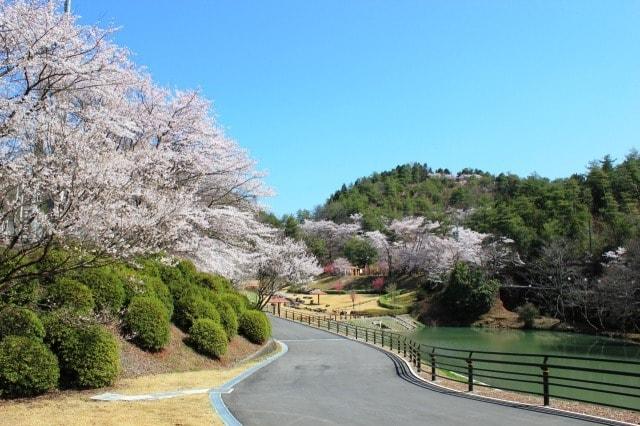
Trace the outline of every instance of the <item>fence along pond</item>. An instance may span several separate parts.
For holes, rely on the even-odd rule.
[[[558,398],[636,411],[640,411],[640,361],[622,360],[591,357],[484,351],[430,345],[418,342],[404,334],[354,325],[322,315],[306,314],[285,308],[274,314],[286,319],[292,320],[389,349],[407,358],[418,371],[426,371],[431,380],[443,378],[466,384],[469,391],[473,391],[475,386],[487,387],[539,396],[545,405],[550,405],[550,398]]]

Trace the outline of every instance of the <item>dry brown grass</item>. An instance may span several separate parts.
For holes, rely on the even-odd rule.
[[[223,424],[211,408],[207,394],[155,401],[135,402],[97,402],[89,400],[90,394],[85,393],[65,394],[57,398],[39,399],[25,402],[0,405],[1,420],[3,424],[33,426],[49,425],[54,426],[124,425],[154,426],[159,425],[200,425]]]
[[[317,304],[317,296],[314,295],[312,299],[303,299],[303,297],[308,295],[292,294],[287,293],[286,297],[294,299],[298,297],[306,301],[304,306],[314,308],[325,308],[329,311],[336,310],[350,310],[352,307],[352,303],[350,294],[329,294],[320,296],[320,305]],[[369,308],[378,307],[377,302],[379,295],[360,294],[356,294],[355,307],[357,310]],[[308,304],[311,300],[313,301],[313,305]]]
[[[269,354],[230,368],[221,368],[218,361],[218,368],[197,371],[165,373],[121,378],[112,388],[86,391],[70,391],[56,392],[36,398],[18,400],[0,401],[0,423],[19,426],[40,425],[82,426],[89,425],[175,425],[201,425],[222,424],[210,404],[208,394],[193,395],[155,401],[123,402],[106,402],[90,400],[93,396],[106,392],[134,395],[179,390],[218,387],[250,368]],[[274,350],[276,346],[268,346]]]

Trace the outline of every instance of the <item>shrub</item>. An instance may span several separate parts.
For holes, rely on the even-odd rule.
[[[82,314],[87,314],[91,312],[95,305],[91,290],[85,285],[71,278],[64,277],[56,280],[47,290],[47,302],[49,306],[54,309],[67,309]]]
[[[147,290],[145,295],[149,295],[153,294],[161,301],[168,315],[169,320],[172,317],[174,309],[173,299],[168,287],[164,283],[160,278],[148,276],[143,276],[142,279],[147,284]]]
[[[517,312],[518,314],[519,320],[524,322],[524,328],[529,329],[533,327],[535,319],[540,315],[538,308],[533,304],[529,302],[517,308]]]
[[[238,317],[236,313],[230,304],[220,301],[216,306],[217,309],[220,316],[220,322],[223,327],[228,338],[230,340],[237,335],[239,325],[238,322]]]
[[[0,343],[0,395],[13,397],[38,395],[52,389],[57,385],[60,375],[57,357],[42,343],[23,336],[10,336],[3,339]]]
[[[237,293],[227,293],[220,296],[221,301],[229,304],[233,308],[237,315],[239,315],[243,312],[248,308],[249,303],[248,299],[244,296]]]
[[[11,335],[18,336],[22,336],[36,340],[42,340],[45,335],[45,329],[42,323],[36,314],[32,311],[24,308],[13,306],[7,306],[0,311],[0,340],[5,337]]]
[[[241,314],[239,322],[239,329],[240,333],[253,343],[260,344],[264,343],[271,335],[271,325],[266,315],[262,312],[255,310],[248,310],[242,314]]]
[[[192,261],[186,260],[181,260],[176,266],[181,273],[185,280],[192,284],[197,284],[198,280],[198,272],[195,266]]]
[[[220,316],[213,304],[204,300],[199,296],[193,293],[188,293],[179,300],[176,306],[176,312],[174,317],[176,324],[183,328],[184,330],[188,330],[192,325],[193,321],[197,319],[208,318],[220,323]]]
[[[176,301],[182,297],[183,293],[189,285],[188,281],[184,277],[179,269],[176,267],[162,264],[158,265],[160,277],[170,291],[174,301]]]
[[[190,334],[189,339],[193,347],[200,352],[209,356],[220,357],[226,352],[228,338],[222,326],[217,322],[210,319],[202,318],[194,321],[189,333]]]
[[[0,303],[10,304],[22,306],[36,305],[41,295],[41,288],[37,279],[22,279],[16,281],[13,285],[5,289],[0,296]],[[29,268],[29,271],[35,271],[35,268]]]
[[[107,386],[113,383],[120,371],[120,359],[117,341],[107,330],[98,325],[91,325],[74,329],[65,339],[60,342],[60,361],[64,377],[68,380],[70,385],[86,388],[94,388]]]
[[[154,297],[144,296],[138,296],[133,298],[124,317],[124,325],[126,331],[133,334],[134,342],[143,349],[154,351],[159,350],[166,346],[169,341],[170,335],[170,324],[168,314],[164,306],[161,301]]]
[[[152,257],[140,257],[135,260],[138,265],[140,265],[140,272],[145,275],[157,278],[161,278],[160,271],[160,262],[156,258]]]
[[[74,332],[74,327],[71,323],[78,319],[69,316],[67,311],[62,310],[49,313],[42,316],[42,320],[45,330],[44,342],[56,352],[58,353],[61,343],[65,340]]]
[[[497,296],[499,288],[499,283],[494,280],[488,280],[482,272],[478,269],[461,262],[457,262],[449,276],[449,282],[440,299],[441,305],[449,312],[452,317],[464,321],[470,321],[487,312],[493,304]]]
[[[106,267],[100,268],[89,268],[78,271],[73,274],[73,278],[90,288],[95,301],[96,308],[101,311],[106,311],[114,314],[120,311],[125,301],[125,291],[122,277],[115,271],[112,268]]]
[[[409,311],[405,308],[401,309],[394,309],[390,310],[381,308],[368,308],[363,310],[354,311],[353,314],[370,317],[387,316],[394,316],[406,314]]]
[[[212,303],[215,307],[221,302],[221,296],[208,288],[192,286],[187,292],[192,292],[196,294],[200,297],[207,302]]]
[[[222,293],[230,291],[232,288],[230,281],[223,277],[219,275],[215,275],[206,273],[199,273],[197,276],[199,284],[204,287],[209,289],[217,293]]]
[[[119,273],[122,275],[125,292],[125,305],[128,305],[135,296],[148,295],[153,292],[151,287],[136,270],[126,268],[122,268]]]

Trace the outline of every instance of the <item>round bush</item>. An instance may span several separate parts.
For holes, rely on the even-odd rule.
[[[25,308],[14,306],[7,306],[0,311],[0,340],[5,337],[10,335],[27,337],[36,340],[42,340],[45,335],[45,329],[42,323],[36,314],[32,311]]]
[[[216,307],[220,316],[220,322],[223,327],[228,338],[230,340],[237,335],[239,325],[237,315],[232,307],[227,303],[223,302],[219,302]]]
[[[175,320],[177,324],[187,331],[190,328],[195,320],[204,318],[211,319],[219,323],[220,321],[220,315],[213,304],[204,300],[200,297],[192,293],[188,293],[179,300],[176,307]]]
[[[157,351],[165,347],[169,341],[170,335],[170,324],[167,312],[161,301],[154,297],[142,296],[138,296],[133,298],[124,317],[124,323],[126,331],[133,334],[135,343],[142,348],[148,350]]]
[[[142,277],[142,278],[146,283],[148,287],[153,293],[161,302],[166,310],[169,319],[172,317],[174,309],[173,299],[168,287],[164,283],[160,278],[148,276]]]
[[[255,310],[248,310],[241,314],[239,320],[239,332],[250,341],[257,344],[261,344],[267,341],[267,340],[271,335],[271,325],[266,315],[262,312]]]
[[[60,375],[57,358],[43,343],[23,336],[10,336],[3,339],[0,343],[0,395],[13,397],[38,395],[52,389],[57,385]]]
[[[125,301],[125,291],[122,278],[111,268],[104,267],[102,268],[89,268],[78,271],[72,277],[91,289],[95,301],[96,309],[110,312],[114,314],[120,311]]]
[[[37,279],[25,279],[27,278],[18,280],[11,286],[5,289],[0,296],[0,303],[11,304],[21,306],[37,305],[38,300],[40,299],[41,288]],[[26,268],[25,272],[37,272],[36,267]]]
[[[142,257],[136,259],[136,263],[140,265],[141,268],[141,272],[145,275],[157,278],[160,278],[160,270],[159,268],[160,262],[153,257]]]
[[[216,293],[223,293],[229,291],[232,287],[230,282],[225,278],[219,275],[215,275],[206,273],[200,273],[197,275],[200,285],[213,291]]]
[[[48,313],[42,316],[42,322],[44,326],[45,332],[44,342],[57,353],[59,349],[61,342],[67,339],[74,331],[74,326],[70,323],[78,318],[69,317],[67,312],[63,311],[53,311],[55,312]]]
[[[238,316],[245,311],[248,307],[248,301],[245,296],[235,293],[225,293],[220,296],[220,298],[223,302],[227,303],[232,306],[232,307]]]
[[[82,314],[87,314],[91,312],[95,305],[91,290],[85,285],[74,279],[64,277],[57,280],[49,286],[47,293],[47,301],[50,307],[54,309],[67,309]]]
[[[198,272],[195,266],[192,261],[186,260],[182,260],[176,265],[182,274],[182,275],[188,282],[193,284],[197,284],[198,280]]]
[[[70,385],[86,388],[96,388],[110,385],[114,382],[120,371],[120,360],[119,351],[116,339],[105,329],[97,324],[74,329],[60,344],[60,361],[65,378],[69,381]]]
[[[169,289],[173,298],[176,302],[183,294],[189,285],[187,281],[182,274],[180,270],[176,267],[161,264],[158,266],[161,279]]]
[[[222,326],[216,321],[204,318],[195,320],[189,332],[190,336],[190,342],[194,347],[198,351],[209,356],[220,357],[226,353],[228,339]]]

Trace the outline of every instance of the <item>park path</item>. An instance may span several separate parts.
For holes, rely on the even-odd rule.
[[[272,318],[274,337],[289,345],[288,353],[235,386],[232,393],[222,395],[222,399],[233,415],[244,425],[419,425],[507,425],[511,426],[546,425],[581,425],[591,424],[581,420],[488,402],[465,398],[418,386],[397,372],[402,368],[395,358],[382,351],[329,333],[277,318]]]

